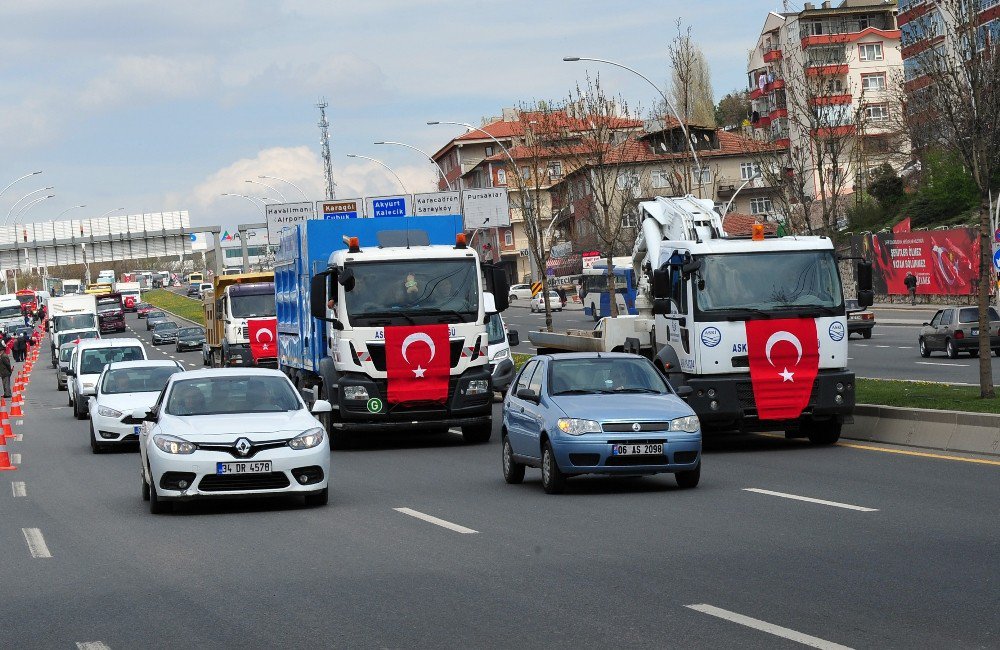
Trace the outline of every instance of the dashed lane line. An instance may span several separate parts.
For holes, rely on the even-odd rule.
[[[41,532],[39,528],[22,528],[22,532],[28,547],[29,551],[34,558],[51,558],[52,556]]]
[[[699,612],[767,633],[775,636],[787,639],[806,646],[826,650],[851,650],[849,647],[806,634],[778,625],[706,604],[693,604],[685,607]]]
[[[878,512],[878,509],[831,501],[791,494],[756,488],[744,488],[743,491],[751,492],[766,495],[812,503],[863,512]]]
[[[26,486],[25,482],[21,481],[15,481],[11,483],[12,489],[13,497],[26,497]]]
[[[78,650],[110,650],[110,647],[104,643],[100,641],[88,641],[84,642],[77,642],[76,646]]]
[[[11,465],[18,466],[21,464],[21,453],[9,453]]]
[[[22,442],[23,440],[23,434],[15,434],[14,438],[15,442]]]
[[[919,365],[924,365],[941,366],[957,368],[965,368],[972,367],[968,364],[954,363],[934,362],[918,361],[913,362]]]
[[[441,527],[463,534],[477,534],[478,531],[414,510],[409,508],[402,507],[394,508],[395,512],[396,511]]]

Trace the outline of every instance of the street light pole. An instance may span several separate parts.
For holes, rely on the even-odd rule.
[[[32,201],[21,208],[15,218],[15,223],[24,215],[34,206],[43,201],[54,197],[55,195],[51,194],[39,198]]]
[[[239,197],[251,202],[256,208],[260,208],[266,215],[266,200],[274,200],[266,197],[262,198],[254,197],[242,194],[234,193],[222,193],[221,196],[228,196]],[[261,205],[257,205],[256,201],[261,201]]]
[[[126,209],[123,207],[118,208],[112,209],[104,213],[98,217],[98,219],[102,218],[111,214],[117,211],[123,211]]]
[[[16,207],[23,201],[27,198],[37,193],[54,189],[54,187],[50,186],[49,187],[41,188],[28,193],[23,196],[16,202],[12,205],[7,214],[4,220],[4,225],[6,225],[9,220],[11,215]]]
[[[743,182],[735,192],[725,206],[721,216],[724,218],[728,212],[731,205],[740,191],[748,184],[753,180],[757,178],[761,177],[761,172],[757,171]]]
[[[308,195],[304,192],[295,184],[283,178],[279,177],[263,175],[259,175],[258,178],[261,179],[267,179],[278,180],[290,185],[298,191],[302,196],[305,201],[309,201]]]
[[[269,189],[278,195],[283,203],[287,203],[287,198],[278,190],[270,185],[257,181],[249,180],[244,181],[248,183],[260,185],[265,187]]]
[[[16,183],[22,180],[42,173],[42,171],[36,171],[24,175],[18,178],[11,182],[0,191],[0,197],[11,187]]]
[[[74,209],[84,208],[87,206],[85,205],[77,205],[71,207],[64,210],[59,214],[55,220],[57,221],[64,215],[70,211]]]
[[[409,193],[405,185],[397,174],[387,165],[381,161],[371,157],[361,155],[348,153],[346,157],[353,158],[359,158],[368,160],[376,163],[384,168],[392,174],[400,185],[404,194],[409,194]]]
[[[447,184],[448,190],[454,190],[444,171],[440,164],[432,157],[422,150],[414,146],[405,143],[392,141],[378,141],[373,143],[376,145],[395,145],[405,147],[416,151],[420,153],[436,166]]]

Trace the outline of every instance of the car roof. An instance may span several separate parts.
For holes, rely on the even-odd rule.
[[[133,361],[114,362],[106,365],[106,370],[111,370],[133,368],[158,367],[171,367],[178,368],[178,362],[167,360],[137,360]]]
[[[552,360],[575,359],[647,359],[643,356],[629,353],[616,352],[569,352],[565,353],[554,353],[542,355],[537,355],[537,358]]]
[[[113,339],[91,339],[81,340],[79,344],[80,349],[101,348],[109,348],[133,346],[143,346],[142,341],[137,338],[115,338]]]
[[[263,368],[214,368],[188,371],[183,373],[182,379],[193,379],[223,377],[255,377],[255,376],[287,378],[285,374],[278,370]]]

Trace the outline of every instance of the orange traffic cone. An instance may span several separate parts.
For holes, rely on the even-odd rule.
[[[17,467],[11,465],[9,455],[6,448],[6,444],[4,439],[0,437],[0,471],[11,470],[16,470]]]
[[[10,417],[23,417],[23,412],[21,407],[21,403],[16,400],[15,401],[10,411]]]
[[[7,412],[4,410],[0,410],[0,442],[5,438],[13,438],[13,434],[11,428]]]

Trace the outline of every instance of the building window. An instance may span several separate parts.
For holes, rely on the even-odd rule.
[[[771,199],[767,197],[755,197],[750,199],[750,209],[751,215],[765,215],[769,214],[773,211],[773,207]]]
[[[514,247],[514,238],[512,233],[510,230],[504,231],[504,247]]]
[[[662,170],[655,170],[651,172],[651,183],[652,187],[657,189],[670,187],[669,172]]]
[[[864,107],[864,112],[866,120],[875,121],[884,121],[889,119],[889,110],[887,104],[869,104]]]
[[[875,92],[884,91],[886,88],[886,77],[885,73],[881,73],[877,74],[869,74],[861,76],[863,92]]]
[[[494,155],[494,149],[493,145],[486,145],[485,148],[485,157],[490,157]]]
[[[624,215],[623,216],[621,224],[622,228],[636,228],[637,224],[637,215],[633,212],[629,212]]]
[[[550,161],[547,165],[548,174],[550,179],[556,179],[561,178],[563,173],[561,161]]]
[[[525,166],[521,168],[521,178],[524,180],[530,180],[531,174],[530,167]]]
[[[701,185],[710,184],[712,181],[712,170],[707,168],[703,168],[692,170],[692,182],[696,185]]]
[[[860,61],[879,61],[883,60],[883,52],[881,43],[866,43],[862,44],[859,44],[859,57]]]
[[[760,170],[756,162],[744,162],[740,164],[741,180],[748,180],[758,173]]]
[[[617,181],[617,187],[620,189],[625,189],[637,187],[639,183],[639,179],[637,173],[624,171],[618,174]]]
[[[497,184],[501,186],[506,186],[507,184],[506,173],[504,169],[501,168],[496,170],[496,176]]]

